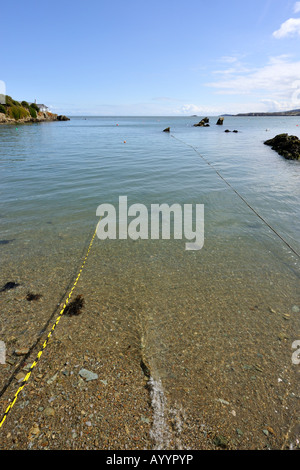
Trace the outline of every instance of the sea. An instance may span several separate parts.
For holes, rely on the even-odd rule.
[[[78,289],[85,289],[86,313],[90,302],[97,305],[100,315],[104,306],[118,306],[114,321],[119,322],[118,338],[133,338],[140,349],[142,367],[149,371],[149,383],[153,412],[152,436],[158,448],[167,448],[171,432],[164,418],[173,416],[180,449],[180,433],[187,413],[199,417],[199,432],[209,434],[209,422],[241,416],[245,427],[236,434],[237,440],[251,428],[249,447],[257,445],[254,429],[262,440],[272,438],[272,428],[293,430],[299,421],[299,365],[292,359],[296,341],[300,339],[300,216],[300,162],[286,160],[263,142],[283,132],[300,137],[300,117],[225,117],[223,126],[216,125],[217,117],[210,117],[210,128],[193,127],[202,117],[83,117],[60,122],[0,126],[0,227],[1,283],[15,282],[42,293],[47,300],[50,314],[74,280],[98,222],[97,207],[108,203],[118,210],[119,198],[126,195],[128,205],[141,204],[150,209],[152,204],[204,205],[204,243],[200,250],[186,250],[186,238],[176,239],[170,230],[170,239],[130,238],[102,239],[95,237]],[[3,308],[0,331],[3,338],[8,324]],[[47,289],[51,290],[51,298],[47,298]]]

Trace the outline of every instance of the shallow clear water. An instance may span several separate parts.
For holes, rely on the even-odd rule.
[[[299,162],[287,161],[262,143],[283,131],[300,137],[300,117],[254,118],[225,117],[224,127],[214,125],[218,118],[211,118],[211,128],[193,128],[200,118],[124,117],[94,118],[72,118],[69,122],[0,127],[1,239],[12,241],[0,246],[2,263],[2,285],[12,278],[21,282],[30,279],[31,284],[56,289],[58,298],[72,277],[83,250],[97,223],[96,208],[101,203],[118,204],[118,196],[128,196],[128,204],[141,203],[149,207],[151,203],[205,204],[205,243],[202,251],[186,252],[183,240],[95,241],[82,287],[92,300],[113,306],[122,325],[120,336],[130,336],[133,323],[135,340],[140,346],[143,357],[150,367],[153,379],[164,389],[170,413],[183,409],[190,415],[201,415],[203,422],[217,422],[216,400],[227,399],[250,425],[253,413],[274,417],[275,409],[271,399],[282,393],[278,389],[278,374],[287,370],[293,391],[299,387],[296,367],[291,365],[291,343],[299,337],[299,314],[293,314],[292,308],[300,304],[299,285],[299,259],[244,203],[216,174],[214,167],[296,251],[300,251],[299,189],[300,173]],[[291,420],[294,410],[278,419],[278,426]],[[265,374],[252,371],[261,360]],[[283,330],[287,336],[285,343],[278,339]],[[226,128],[240,130],[237,134],[224,132]],[[292,315],[289,322],[282,318],[283,314]],[[171,135],[161,132],[170,125]],[[272,392],[265,386],[272,383]]]

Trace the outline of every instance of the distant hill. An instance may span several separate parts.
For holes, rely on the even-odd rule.
[[[238,116],[300,116],[300,109],[296,109],[296,110],[285,111],[279,112],[274,112],[264,113],[260,112],[254,113],[242,113],[235,115]]]

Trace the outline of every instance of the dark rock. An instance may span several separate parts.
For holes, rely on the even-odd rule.
[[[223,132],[228,133],[232,132],[231,131],[227,129]]]
[[[210,127],[209,124],[209,118],[207,117],[203,118],[198,124],[194,124],[194,127]]]
[[[233,133],[238,133],[238,130],[233,130]]]
[[[293,135],[289,136],[288,134],[280,134],[271,139],[265,141],[264,144],[272,147],[272,149],[276,151],[285,158],[289,160],[300,160],[300,141],[298,137]]]
[[[58,115],[57,118],[58,121],[68,121],[71,120],[67,117],[63,115]]]
[[[217,122],[216,125],[223,125],[224,119],[224,117],[220,117]]]
[[[164,132],[170,132],[170,127],[167,127],[167,128],[162,131]]]

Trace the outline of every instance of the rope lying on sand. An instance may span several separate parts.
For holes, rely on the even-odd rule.
[[[215,172],[226,184],[251,210],[258,217],[280,240],[300,259],[300,254],[277,232],[275,228],[274,228],[260,215],[234,187],[229,183],[215,167],[192,145],[185,142],[173,135],[171,135],[172,138],[185,145],[193,149],[203,160],[208,165],[212,168]]]
[[[33,370],[36,366],[43,352],[47,346],[51,337],[61,318],[67,306],[80,277],[85,265],[94,241],[101,218],[100,218],[93,235],[83,262],[70,291],[58,316],[40,350],[37,355],[35,360],[32,364],[27,374],[21,383],[18,389],[15,394],[13,399],[7,408],[0,421],[0,429],[1,429],[8,415],[12,409],[16,402],[19,394],[23,389],[27,383],[30,377]]]

